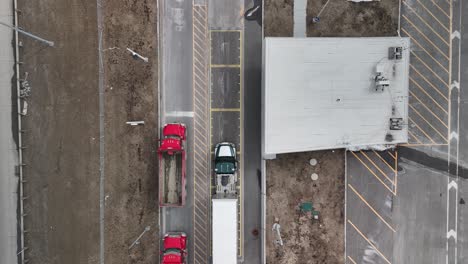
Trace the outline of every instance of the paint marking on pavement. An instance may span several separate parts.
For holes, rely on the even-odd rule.
[[[447,141],[447,137],[444,135],[437,129],[418,111],[410,104],[411,105],[409,105],[412,110],[422,119],[437,133],[446,141]]]
[[[359,158],[354,152],[350,151],[361,163],[363,165],[367,168],[369,172],[371,172],[374,177],[390,192],[394,195],[396,194],[384,183],[380,177],[379,177],[368,167],[366,163]]]
[[[416,96],[413,92],[409,91],[412,97],[414,97],[422,106],[438,120],[443,125],[448,129],[448,125],[443,121],[441,120],[439,116],[434,113],[431,109]],[[412,107],[411,104],[410,106]]]
[[[348,187],[360,198],[363,203],[367,205],[367,206],[383,223],[388,226],[388,228],[394,232],[396,232],[396,231],[381,215],[371,206],[357,190],[350,184],[348,184]]]
[[[352,259],[349,255],[348,258],[353,264],[357,264],[353,259],[353,257]]]
[[[348,223],[360,234],[362,238],[366,240],[371,247],[384,259],[386,263],[391,264],[391,262],[385,257],[381,251],[377,249],[377,247],[361,232],[348,218]]]
[[[379,157],[380,160],[384,163],[393,171],[394,171],[393,167],[379,154],[374,150],[372,150],[377,157]]]
[[[448,190],[450,191],[451,188],[453,188],[457,190],[458,188],[458,184],[454,181],[452,179],[448,185]]]
[[[166,116],[173,117],[192,117],[193,119],[194,115],[194,112],[192,111],[170,111],[172,112],[168,112],[167,111]]]
[[[213,68],[239,68],[242,66],[239,64],[211,64],[210,67]]]
[[[432,143],[436,144],[436,143],[424,130],[420,128],[418,124],[411,119],[411,117],[409,117],[409,120],[424,134]]]
[[[432,41],[430,39],[427,35],[422,32],[421,31],[418,27],[416,27],[412,21],[408,19],[405,15],[402,15],[402,16],[417,32],[429,43],[436,49],[440,52],[440,54],[444,56],[448,61],[449,59],[449,57],[440,49],[438,45],[437,45]]]
[[[211,108],[211,111],[214,112],[239,112],[242,110],[239,108]]]
[[[426,50],[418,41],[403,28],[401,30],[408,36],[410,37],[412,42],[414,43],[426,53],[426,55],[427,55],[435,61],[441,68],[445,69],[447,67],[445,67],[436,59],[431,55],[431,53]]]
[[[422,74],[412,65],[410,63],[410,68],[412,68],[418,75],[422,77],[426,83],[427,83],[437,92],[448,101],[449,101],[448,97],[441,92],[437,87]],[[449,88],[449,86],[450,85],[446,84],[447,88]]]
[[[448,31],[450,32],[448,28],[432,13],[429,9],[418,0],[415,0],[433,17],[443,28],[444,28]]]
[[[448,232],[447,233],[447,239],[454,238],[456,243],[457,239],[457,233],[452,229]]]
[[[360,153],[364,156],[365,156],[367,160],[372,163],[375,168],[393,185],[394,184],[393,180],[392,180],[387,176],[385,172],[383,172],[381,168],[375,164],[373,160],[371,159],[370,158],[366,153],[361,150],[360,149]]]
[[[416,85],[416,87],[417,87],[433,101],[438,107],[448,115],[448,111],[443,108],[427,91],[423,88],[410,76],[409,78],[412,83]]]

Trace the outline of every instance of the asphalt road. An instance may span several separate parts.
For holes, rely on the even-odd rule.
[[[0,254],[3,263],[16,263],[17,259],[17,223],[16,219],[17,215],[17,205],[18,199],[17,195],[18,179],[15,174],[15,168],[18,158],[17,147],[14,141],[13,132],[12,126],[16,126],[16,122],[12,122],[12,99],[12,91],[17,91],[12,89],[13,68],[14,62],[13,50],[11,43],[13,36],[13,31],[6,27],[0,25],[0,47],[3,47],[0,56],[0,122],[2,125],[0,127],[0,213]],[[2,1],[0,4],[0,21],[11,24],[11,15],[13,11],[12,1]]]
[[[191,153],[193,153],[193,116],[190,115],[193,111],[192,64],[192,1],[170,1],[160,0],[160,19],[161,63],[162,80],[160,86],[160,126],[172,122],[181,122],[187,125],[188,133],[186,151],[187,155],[186,174],[186,203],[184,207],[178,208],[162,208],[160,216],[161,218],[161,236],[168,232],[181,231],[186,233],[190,240],[193,238],[193,165],[193,159]],[[190,252],[193,252],[193,243],[189,243],[189,259],[193,258]]]
[[[468,205],[460,203],[460,199],[464,199],[465,203],[468,199],[468,181],[466,180],[468,177],[466,167],[468,167],[468,19],[465,14],[468,14],[468,3],[465,1],[460,1],[461,6],[459,15],[461,18],[461,38],[460,61],[460,103],[459,148],[459,158],[458,156],[459,165],[464,168],[465,173],[461,173],[459,180],[458,191],[459,191],[458,212],[458,254],[457,258],[459,263],[468,263]]]
[[[244,206],[244,263],[254,264],[261,263],[261,244],[260,235],[254,236],[251,232],[255,230],[261,231],[261,178],[259,174],[261,166],[261,99],[262,41],[262,30],[260,25],[255,21],[244,21],[244,64],[243,68],[244,74],[244,96],[243,100],[244,104],[244,122]],[[245,10],[249,9],[253,5],[253,0],[247,0],[245,3]]]

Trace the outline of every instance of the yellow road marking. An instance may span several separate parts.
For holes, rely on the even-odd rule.
[[[450,34],[451,32],[437,17],[424,5],[418,0],[415,0],[433,17],[443,28],[445,28]]]
[[[408,129],[409,134],[415,139],[416,139],[416,141],[420,144],[401,144],[404,146],[419,145],[423,145],[421,141],[409,130]]]
[[[445,136],[434,127],[427,119],[422,116],[423,115],[418,112],[420,111],[418,111],[411,105],[409,105],[417,115],[419,115],[421,119],[422,119],[435,131],[445,140],[447,141],[447,140],[446,136]]]
[[[450,18],[449,14],[446,13],[445,10],[442,9],[439,4],[438,4],[433,0],[432,0],[433,4],[443,13],[448,17]]]
[[[378,156],[380,160],[386,164],[392,171],[394,170],[392,166],[379,154],[374,150],[372,150],[376,156]]]
[[[370,210],[382,221],[394,232],[396,232],[396,230],[376,211],[363,197],[351,184],[348,184],[348,187],[361,199],[363,203],[367,205]]]
[[[403,28],[401,30],[408,36],[411,38],[412,42],[413,42],[425,52],[426,54],[427,55],[435,61],[433,62],[435,62],[448,73],[445,66],[444,66],[427,51],[418,41]]]
[[[431,141],[431,142],[435,144],[436,142],[423,130],[418,126],[420,125],[416,125],[418,124],[412,120],[410,116],[409,119],[423,134]]]
[[[448,130],[448,126],[429,108],[415,95],[410,90],[410,94],[425,107],[427,111],[428,111],[438,120],[439,120],[442,125],[444,125]]]
[[[418,18],[429,28],[444,42],[448,45],[450,44],[435,30],[429,24],[410,6],[405,2],[405,4]],[[407,17],[406,19],[408,20]]]
[[[435,90],[443,97],[448,101],[448,97],[447,97],[439,91],[439,89],[423,75],[413,66],[410,63],[410,67],[419,75]]]
[[[409,143],[407,144],[400,144],[399,146],[411,147],[426,146],[445,146],[449,145],[447,143],[443,144],[437,144],[439,143],[433,144],[417,144]]]
[[[387,151],[388,154],[395,159],[396,159],[396,155],[395,157],[390,151]]]
[[[366,163],[361,160],[354,152],[350,151],[361,163],[363,165],[373,174],[376,179],[378,179],[379,182],[383,184],[385,188],[389,190],[393,195],[394,193],[380,178],[368,167]]]
[[[377,166],[369,157],[366,153],[361,150],[360,149],[360,153],[364,155],[362,156],[365,156],[368,161],[369,159],[369,163],[370,161],[376,169],[388,180],[389,180],[392,185],[394,184],[393,180],[392,180],[380,169],[381,168]]]
[[[210,67],[213,68],[239,68],[242,66],[239,64],[211,64]]]
[[[391,263],[377,248],[360,230],[348,219],[348,223],[360,234],[362,238],[364,238],[375,251],[389,264],[391,264]]]
[[[447,114],[448,114],[448,112],[428,93],[410,76],[410,78],[409,76],[411,82],[412,82],[423,92],[430,98],[431,98],[434,103],[443,111]]]
[[[411,54],[415,57],[430,71],[443,83],[447,83],[448,85],[448,81],[445,81],[437,74],[420,58],[412,51],[411,50]]]
[[[397,194],[398,182],[398,152],[396,149],[395,153],[396,157],[395,168],[395,195]]]
[[[211,108],[211,112],[239,112],[242,110],[239,108]]]
[[[353,264],[357,264],[349,255],[348,258]]]
[[[210,30],[210,32],[240,32],[243,30]]]
[[[411,24],[413,28],[423,36],[426,40],[427,41],[435,48],[448,60],[449,60],[449,57],[435,44],[422,32],[420,31],[418,27],[417,27],[404,15],[402,15],[403,19],[404,17],[406,21]]]

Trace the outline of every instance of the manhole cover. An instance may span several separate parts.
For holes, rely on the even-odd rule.
[[[310,159],[310,165],[314,166],[317,165],[317,160],[313,158],[314,159]]]
[[[318,174],[316,173],[312,173],[311,175],[311,179],[314,181],[318,180]]]

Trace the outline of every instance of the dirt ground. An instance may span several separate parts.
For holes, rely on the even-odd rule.
[[[277,155],[277,159],[267,161],[266,168],[267,181],[266,244],[267,264],[326,264],[344,263],[344,182],[345,178],[344,171],[344,151],[340,150]],[[319,212],[319,220],[312,219],[310,215],[301,213],[298,209],[299,202],[312,202],[315,210]],[[281,228],[281,234],[284,246],[279,246],[274,243],[275,236],[271,229],[275,221],[277,217]],[[318,162],[316,166],[311,166],[309,162],[310,158],[315,158]],[[314,181],[310,178],[312,173],[318,173],[318,180]]]
[[[356,3],[343,0],[330,0],[320,15],[320,20],[317,24],[312,22],[312,18],[317,15],[328,0],[309,0],[307,6],[307,37],[360,37],[383,36],[397,36],[399,0],[383,0],[376,2],[364,3]],[[293,35],[293,0],[265,0],[265,15],[264,19],[265,29],[265,36],[280,37],[288,37]]]
[[[26,256],[30,263],[98,263],[100,258],[99,199],[99,115],[97,18],[96,1],[64,1],[54,0],[32,1],[18,0],[20,13],[19,22],[22,28],[55,42],[55,47],[51,48],[29,38],[20,37],[24,47],[20,51],[21,75],[28,71],[32,94],[28,99],[28,115],[23,118],[24,133],[23,139],[27,148],[24,152],[25,171],[25,195],[29,197],[25,202],[25,227],[28,232],[25,236]],[[156,157],[154,151],[157,126],[157,74],[156,1],[123,1],[106,1],[103,7],[104,27],[103,49],[109,48],[104,52],[105,106],[104,112],[105,122],[105,193],[106,197],[105,218],[105,263],[157,263],[159,255]],[[125,47],[131,48],[150,58],[148,63],[132,59]],[[147,226],[151,226],[151,231],[143,236],[140,244],[129,251],[129,246]],[[131,120],[145,120],[145,126],[131,127],[124,123]]]
[[[125,0],[123,1],[104,1],[104,39],[103,43],[105,72],[105,172],[106,177],[105,192],[107,197],[105,215],[105,258],[107,263],[156,263],[159,257],[158,195],[157,158],[155,151],[157,132],[157,85],[158,81],[157,32],[157,16],[156,1],[143,0],[141,1]],[[133,59],[126,50],[127,47],[150,59],[148,63]],[[129,245],[142,233],[146,226],[150,226],[150,232],[143,236],[140,244],[129,250]],[[126,121],[144,120],[144,126],[128,126]]]

